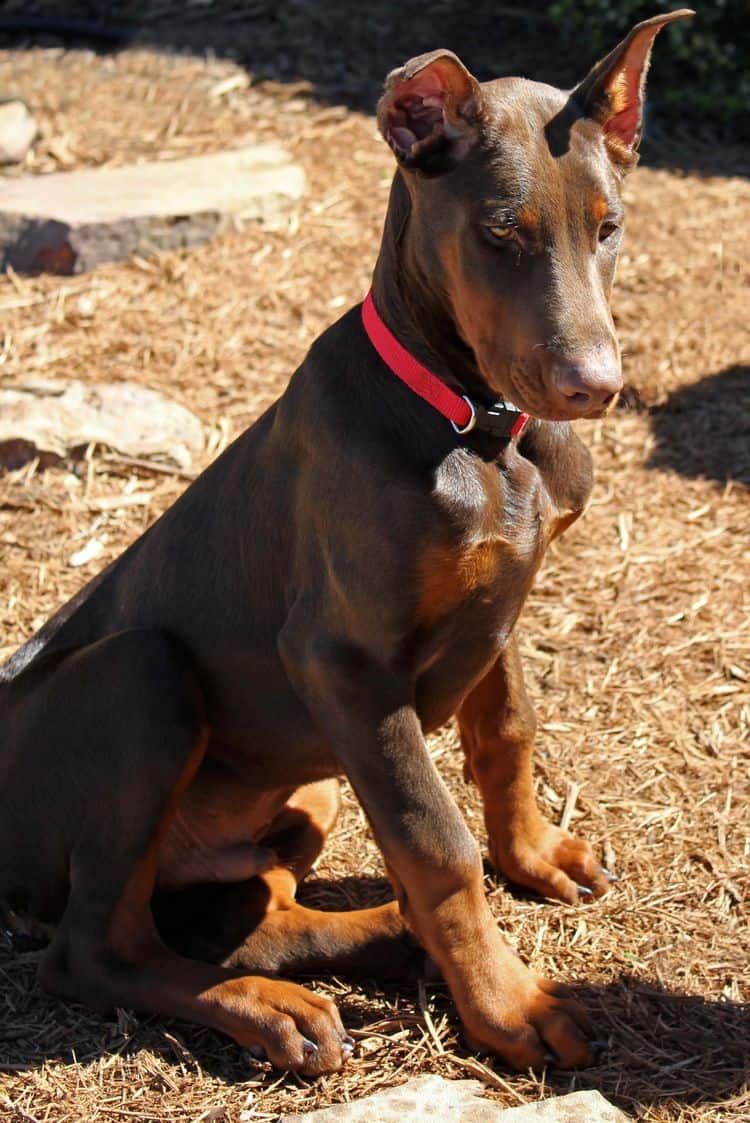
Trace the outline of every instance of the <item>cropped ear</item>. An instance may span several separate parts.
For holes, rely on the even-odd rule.
[[[453,53],[447,50],[438,50],[414,58],[388,75],[384,92],[377,106],[377,117],[380,130],[402,166],[434,175],[448,171],[464,158],[476,138],[481,106],[481,93],[479,84]]]
[[[695,14],[692,10],[683,9],[662,14],[637,24],[617,47],[595,65],[572,95],[583,111],[585,116],[594,119],[602,125],[610,155],[616,160],[627,165],[634,163],[642,132],[645,83],[654,39],[660,30],[669,23]]]

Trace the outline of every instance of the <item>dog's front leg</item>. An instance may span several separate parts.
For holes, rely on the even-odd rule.
[[[466,755],[467,773],[478,783],[482,796],[491,858],[495,867],[513,882],[533,889],[545,896],[576,904],[581,893],[599,896],[609,888],[609,878],[600,866],[589,843],[548,822],[539,811],[534,794],[532,763],[536,718],[525,688],[516,638],[512,636],[490,670],[466,698],[458,714],[462,744]]]
[[[587,1063],[591,1058],[586,1015],[562,988],[533,974],[519,960],[500,935],[484,895],[479,850],[427,752],[409,684],[368,658],[361,650],[315,643],[316,651],[296,649],[288,634],[281,646],[288,672],[318,725],[333,746],[369,818],[382,851],[407,923],[439,966],[449,986],[471,1045],[498,1053],[520,1070],[543,1065],[551,1052],[565,1067]]]

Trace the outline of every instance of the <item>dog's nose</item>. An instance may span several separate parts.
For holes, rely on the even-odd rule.
[[[622,388],[623,382],[619,360],[614,354],[604,355],[600,350],[589,355],[571,359],[558,358],[553,364],[552,381],[564,408],[577,416],[582,416],[602,410],[612,403]]]

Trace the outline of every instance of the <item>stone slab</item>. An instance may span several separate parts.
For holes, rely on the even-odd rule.
[[[268,221],[277,218],[301,197],[305,188],[304,172],[283,149],[269,144],[180,160],[141,164],[118,168],[100,168],[0,180],[0,270],[10,265],[19,272],[82,273],[106,261],[121,260],[135,253],[141,256],[203,242],[233,223],[246,219]]]
[[[592,1090],[572,1093],[538,1102],[504,1110],[497,1117],[499,1123],[630,1123],[630,1118],[609,1102],[598,1091]]]
[[[14,445],[25,444],[32,450],[63,456],[92,442],[105,445],[135,459],[156,458],[161,461],[169,461],[187,471],[204,449],[204,433],[199,419],[187,409],[154,390],[131,383],[86,383],[76,380],[62,381],[36,378],[14,388],[0,389],[0,464],[7,461],[3,450],[14,451]]]
[[[427,1123],[431,1121],[442,1123],[629,1123],[628,1118],[595,1091],[578,1092],[514,1108],[505,1108],[482,1097],[483,1085],[477,1080],[447,1080],[434,1074],[415,1078],[399,1086],[353,1102],[340,1104],[301,1115],[284,1115],[279,1123]]]
[[[497,1123],[497,1104],[482,1099],[483,1085],[477,1080],[464,1080],[448,1081],[437,1075],[427,1075],[414,1078],[403,1084],[353,1102],[340,1104],[301,1115],[283,1115],[279,1123],[377,1123],[420,1123],[427,1120],[444,1123]]]

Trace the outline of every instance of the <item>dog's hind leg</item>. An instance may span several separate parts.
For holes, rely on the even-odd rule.
[[[157,912],[159,926],[167,942],[197,958],[256,973],[288,975],[326,973],[383,978],[400,978],[417,972],[426,957],[405,924],[395,902],[365,909],[332,912],[309,908],[292,901],[282,906],[274,903],[274,870],[247,882],[232,884],[209,884],[178,893],[179,900],[161,900]]]
[[[44,714],[45,724],[37,732],[67,765],[66,780],[58,795],[71,826],[69,858],[69,895],[63,915],[40,968],[43,985],[57,993],[96,1006],[109,1007],[129,972],[123,968],[156,951],[149,906],[160,833],[176,800],[195,774],[204,753],[207,738],[200,692],[184,653],[176,642],[156,632],[135,631],[120,633],[68,655],[25,701],[25,708]]]
[[[192,955],[249,970],[286,974],[327,972],[395,978],[416,970],[425,957],[406,925],[395,901],[371,908],[334,912],[305,907],[295,901],[296,889],[315,861],[332,826],[339,809],[338,780],[310,784],[297,791],[258,842],[276,853],[277,863],[265,873],[241,883],[203,885],[175,894],[162,894],[157,903],[157,920],[168,942]]]
[[[56,772],[56,792],[41,778],[49,819],[36,827],[68,832],[69,882],[66,907],[40,968],[41,983],[54,993],[107,1011],[119,1006],[183,1017],[226,1032],[244,1046],[262,1046],[274,1064],[313,1075],[340,1067],[347,1054],[343,1028],[334,1004],[295,985],[184,959],[165,947],[157,933],[151,910],[160,840],[179,797],[200,766],[207,739],[200,689],[181,645],[156,631],[123,632],[67,656],[17,704],[16,731],[25,737],[19,753],[39,756],[35,742],[44,741],[44,756],[67,764]],[[38,811],[41,792],[33,793]]]

